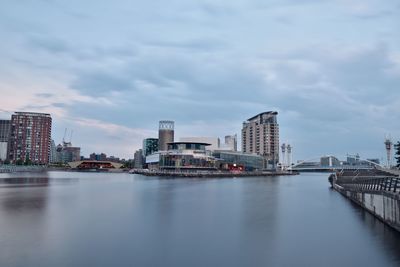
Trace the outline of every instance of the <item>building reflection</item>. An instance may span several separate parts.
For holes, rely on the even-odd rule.
[[[41,210],[45,209],[47,201],[48,188],[50,180],[47,173],[40,173],[40,175],[24,174],[20,175],[17,177],[8,177],[0,179],[0,189],[3,196],[0,200],[1,207],[3,207],[4,211],[10,213],[18,213],[33,210]]]

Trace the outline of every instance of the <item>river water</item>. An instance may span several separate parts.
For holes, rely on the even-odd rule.
[[[211,179],[169,179],[128,174],[50,172],[46,174],[0,174],[0,266],[38,266],[42,267],[67,266],[79,267],[100,266],[317,266],[400,266],[400,234],[389,228],[330,188],[327,179],[329,174],[303,174],[296,176]],[[4,179],[11,177],[25,177],[23,183],[16,179]]]

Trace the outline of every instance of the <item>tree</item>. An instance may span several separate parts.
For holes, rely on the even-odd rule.
[[[396,167],[400,167],[400,141],[399,141],[394,145],[395,151],[395,155],[396,163],[397,163]]]
[[[26,155],[26,159],[25,160],[24,165],[32,165],[32,161],[30,160],[29,155]]]

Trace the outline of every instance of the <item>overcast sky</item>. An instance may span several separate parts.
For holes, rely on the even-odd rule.
[[[85,157],[93,152],[131,158],[145,137],[157,137],[158,120],[174,120],[176,136],[222,136],[240,132],[243,120],[261,112],[277,109],[280,127],[281,141],[291,143],[294,148],[294,159],[305,159],[326,154],[344,155],[358,153],[363,157],[383,158],[385,154],[383,143],[385,134],[390,134],[395,142],[400,139],[400,3],[394,0],[197,0],[142,1],[122,0],[107,1],[95,0],[2,0],[0,6],[0,117],[5,119],[11,115],[4,111],[31,111],[51,113],[53,118],[53,137],[57,144],[61,142],[65,128],[73,129],[72,143],[81,147]]]

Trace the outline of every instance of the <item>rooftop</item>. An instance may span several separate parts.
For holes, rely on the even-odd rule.
[[[260,116],[265,114],[272,115],[278,115],[278,112],[276,111],[266,111],[268,112],[263,112],[256,115],[248,119],[248,121],[250,121]]]

